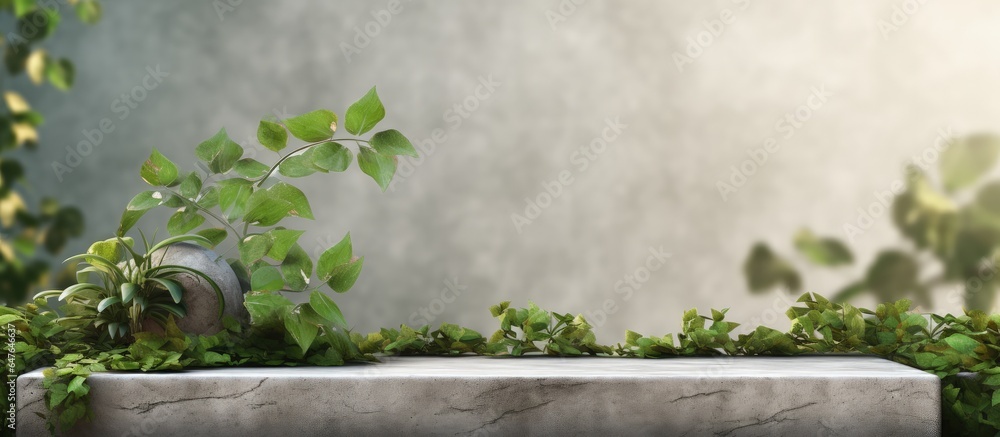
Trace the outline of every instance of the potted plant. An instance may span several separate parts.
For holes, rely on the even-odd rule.
[[[35,300],[58,296],[58,300],[66,302],[65,311],[74,315],[59,321],[92,324],[95,329],[106,330],[111,340],[127,341],[137,333],[149,330],[161,332],[169,316],[179,318],[178,326],[192,334],[213,334],[222,330],[221,320],[228,302],[230,315],[242,319],[242,293],[234,272],[227,264],[218,265],[213,260],[217,258],[209,249],[189,243],[211,244],[206,238],[196,235],[182,235],[164,240],[152,246],[143,237],[144,251],[136,252],[132,238],[118,238],[95,243],[86,253],[71,257],[67,261],[80,261],[80,267],[77,273],[78,283],[63,290],[48,290],[35,295]]]

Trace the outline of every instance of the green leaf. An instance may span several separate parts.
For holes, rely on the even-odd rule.
[[[247,201],[247,210],[244,221],[261,226],[273,226],[286,216],[295,216],[308,219],[313,219],[312,211],[304,194],[297,188],[282,181],[266,189],[254,192]]]
[[[294,178],[308,176],[320,170],[314,166],[312,160],[305,154],[303,154],[287,157],[279,166],[278,170],[281,175]]]
[[[239,175],[245,178],[252,179],[258,179],[266,175],[270,168],[264,164],[257,161],[251,158],[245,158],[238,161],[234,165],[233,170]]]
[[[868,288],[883,302],[890,302],[902,298],[918,289],[918,283],[919,267],[916,261],[908,254],[902,251],[888,250],[880,253],[873,264],[869,268],[866,275],[866,281]]]
[[[713,309],[711,310],[712,316],[712,320],[715,321],[721,321],[725,318],[725,313],[729,310],[723,310],[721,311]]]
[[[196,172],[191,172],[188,176],[183,179],[179,186],[179,190],[182,196],[189,199],[196,199],[202,188],[202,181]]]
[[[97,309],[98,313],[102,312],[106,309],[112,305],[119,304],[122,300],[120,296],[111,296],[113,297],[108,297],[104,299],[98,304]]]
[[[362,269],[364,257],[362,257],[345,264],[339,265],[334,268],[330,279],[326,282],[335,292],[342,293],[348,291],[355,283]]]
[[[865,323],[863,315],[858,309],[846,303],[843,304],[844,312],[844,320],[847,337],[854,336],[860,339],[864,337],[865,331]]]
[[[188,210],[180,210],[173,214],[168,221],[167,227],[168,231],[171,235],[182,235],[187,233],[201,225],[205,222],[205,218],[197,213],[197,210]]]
[[[799,275],[789,263],[772,252],[768,246],[762,243],[756,243],[743,266],[749,289],[753,292],[764,292],[780,285],[792,291],[798,291],[801,287],[801,280]]]
[[[795,239],[795,247],[812,262],[818,265],[825,266],[834,266],[848,264],[854,260],[849,250],[843,243],[836,239],[830,238],[818,238],[807,229],[803,229],[796,234]]]
[[[263,227],[272,226],[276,224],[289,215],[292,206],[284,199],[267,190],[256,190],[249,198],[246,203],[247,211],[244,217],[244,221],[248,223]]]
[[[236,275],[237,279],[238,280],[242,291],[245,293],[251,289],[250,277],[249,275],[248,268],[239,259],[228,259],[228,263]]]
[[[123,283],[120,287],[120,291],[122,299],[122,302],[126,304],[132,301],[132,300],[136,295],[139,290],[139,288],[136,284],[132,283]]]
[[[148,252],[152,253],[159,249],[173,244],[185,242],[189,242],[205,246],[210,245],[210,242],[200,235],[189,234],[185,235],[174,236],[164,239],[150,247]]]
[[[345,114],[345,127],[350,134],[359,135],[364,134],[370,130],[380,121],[385,117],[385,110],[377,94],[375,86],[373,87],[360,99],[349,107]]]
[[[316,265],[316,271],[317,275],[321,281],[326,282],[332,278],[334,270],[337,266],[346,264],[351,261],[353,254],[352,244],[349,232],[340,242],[326,250],[319,258]]]
[[[279,293],[266,293],[250,292],[245,297],[245,306],[251,318],[252,326],[257,327],[269,327],[282,322],[282,317],[294,304]]]
[[[253,291],[261,292],[281,290],[284,287],[285,283],[278,269],[272,266],[263,266],[255,271],[251,277],[251,286]]]
[[[229,138],[224,128],[211,138],[203,142],[196,147],[196,156],[201,160],[207,164],[212,172],[221,174],[228,172],[243,155],[243,149],[240,145]]]
[[[976,349],[980,344],[979,342],[963,334],[956,333],[944,338],[945,343],[946,343],[958,352],[967,355],[974,355]]]
[[[46,62],[45,69],[46,77],[52,85],[61,90],[65,91],[71,88],[75,79],[75,68],[70,60],[62,58],[55,62]]]
[[[163,194],[157,191],[145,191],[135,196],[129,203],[126,208],[128,211],[145,211],[157,207],[163,203]]]
[[[381,188],[383,192],[387,189],[395,172],[397,163],[395,157],[385,156],[368,147],[362,146],[359,149],[358,163],[362,171],[376,181]]]
[[[129,203],[123,213],[117,233],[118,236],[124,236],[138,221],[147,211],[162,204],[164,200],[162,193],[155,191],[146,191],[135,196]]]
[[[1000,154],[1000,137],[982,134],[955,140],[941,153],[940,168],[942,183],[946,190],[953,191],[971,185],[993,168]]]
[[[310,256],[298,244],[294,244],[287,254],[281,265],[281,270],[285,279],[287,288],[293,290],[299,291],[303,290],[308,286],[313,270],[313,265]]]
[[[101,19],[102,10],[99,2],[94,0],[83,0],[76,4],[76,13],[81,22],[88,24],[94,24]]]
[[[244,216],[249,199],[254,191],[253,183],[244,179],[236,178],[222,180],[218,183],[219,189],[219,207],[228,220],[233,221]]]
[[[327,142],[316,146],[308,150],[305,156],[311,160],[313,166],[325,172],[331,171],[338,172],[346,171],[353,159],[353,153],[347,148],[336,142]]]
[[[289,211],[289,215],[311,220],[315,218],[307,199],[304,193],[294,186],[283,182],[280,182],[267,189],[272,194],[288,202],[292,206]]]
[[[220,187],[217,185],[213,185],[206,188],[196,199],[196,203],[203,208],[209,209],[219,205],[219,200]],[[234,181],[241,180],[237,178],[229,179]],[[229,180],[220,181],[220,184],[227,181]]]
[[[196,232],[196,235],[200,235],[210,241],[212,247],[218,246],[220,244],[228,237],[228,233],[225,229],[221,228],[208,228]]]
[[[150,156],[143,164],[140,172],[142,179],[152,186],[170,186],[178,179],[178,167],[154,148]]]
[[[19,18],[25,15],[33,10],[37,8],[36,0],[14,0],[13,4],[14,10],[14,15]]]
[[[97,255],[108,260],[113,263],[120,262],[125,254],[117,238],[109,239],[93,243],[88,249],[86,253]],[[128,237],[127,241],[131,241],[132,239]]]
[[[124,236],[141,218],[145,214],[146,210],[140,211],[131,211],[127,210],[123,212],[119,227],[115,234],[118,236]]]
[[[498,317],[503,314],[504,314],[506,310],[510,305],[510,301],[504,301],[496,305],[490,306],[490,312],[493,317]]]
[[[267,120],[261,120],[258,127],[257,136],[259,142],[265,147],[275,152],[279,152],[285,148],[287,144],[287,132],[283,126],[275,122]]]
[[[158,283],[166,289],[175,303],[180,303],[183,298],[183,293],[184,289],[180,284],[172,280],[160,278],[148,278],[148,280]]]
[[[267,256],[279,262],[283,261],[292,247],[304,233],[304,231],[283,229],[271,229],[267,233],[271,238],[273,243],[267,253]]]
[[[336,128],[337,116],[332,111],[321,109],[287,119],[284,122],[290,133],[298,139],[309,142],[316,142],[331,138]]]
[[[392,129],[380,132],[373,135],[370,141],[373,148],[380,153],[387,156],[400,155],[405,155],[414,157],[418,157],[417,151],[406,137],[396,130]]]
[[[287,331],[292,337],[301,349],[303,353],[306,353],[318,333],[318,326],[305,320],[296,312],[285,317],[284,324]]]
[[[267,234],[248,235],[245,239],[238,244],[240,259],[245,265],[250,265],[261,259],[270,251],[274,241],[272,236]]]
[[[316,313],[337,327],[346,330],[348,327],[345,319],[339,307],[325,294],[319,291],[313,291],[310,296],[310,306]]]

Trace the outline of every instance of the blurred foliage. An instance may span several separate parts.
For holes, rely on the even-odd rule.
[[[894,193],[888,213],[899,232],[910,243],[904,248],[887,248],[879,252],[862,277],[843,286],[832,298],[836,301],[844,301],[865,293],[873,294],[879,301],[886,302],[908,297],[923,305],[931,305],[934,291],[961,290],[966,308],[986,311],[992,307],[1000,277],[997,273],[996,262],[1000,247],[1000,181],[984,181],[1000,157],[1000,137],[981,134],[950,140],[941,152],[935,175],[915,166],[907,167],[906,184]],[[802,280],[798,271],[789,260],[780,256],[764,243],[756,243],[742,267],[751,292],[765,292],[778,287],[794,292],[802,290]],[[806,229],[794,236],[794,247],[811,265],[835,267],[853,263],[853,257],[846,245],[837,239],[817,237]],[[851,238],[870,226],[861,220],[872,222],[880,216],[873,202],[868,212],[860,209],[858,223],[844,224],[845,234]]]
[[[27,205],[22,194],[26,170],[20,162],[9,157],[9,152],[22,148],[34,149],[38,143],[37,127],[43,123],[43,116],[32,109],[21,95],[9,89],[12,78],[24,73],[35,86],[47,82],[59,90],[67,90],[73,85],[75,73],[74,66],[68,59],[54,57],[38,45],[53,34],[60,23],[62,12],[75,14],[83,23],[95,23],[102,13],[98,2],[90,0],[0,0],[0,14],[9,14],[15,29],[3,32],[3,61],[8,77],[0,87],[7,110],[0,113],[0,304],[23,302],[29,290],[46,282],[50,265],[38,257],[39,247],[51,255],[61,250],[68,240],[81,234],[84,226],[83,216],[77,208],[59,206],[52,198],[43,198],[35,210]]]

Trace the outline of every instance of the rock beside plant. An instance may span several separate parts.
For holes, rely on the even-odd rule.
[[[201,272],[213,279],[222,291],[225,303],[224,314],[234,318],[242,323],[248,323],[249,316],[244,305],[243,290],[235,273],[227,262],[213,251],[198,245],[187,243],[178,243],[161,249],[153,253],[151,258],[154,265],[175,265],[187,267]],[[219,304],[215,290],[207,281],[192,274],[180,274],[174,278],[184,289],[183,301],[186,307],[187,316],[177,320],[177,326],[183,331],[189,334],[208,335],[217,333],[224,329],[222,319],[218,316]]]

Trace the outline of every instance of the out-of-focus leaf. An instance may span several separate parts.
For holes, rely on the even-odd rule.
[[[943,186],[947,191],[952,191],[966,187],[972,184],[994,167],[1000,154],[1000,137],[984,134],[979,134],[953,140],[947,148],[941,152],[940,163],[940,169]]]
[[[765,292],[775,287],[780,286],[790,291],[799,291],[802,285],[800,276],[794,268],[787,261],[777,256],[766,244],[757,243],[752,249],[743,266],[743,270],[749,287],[752,292]]]
[[[835,266],[852,263],[853,256],[847,247],[839,240],[832,238],[821,238],[816,236],[805,228],[795,235],[795,247],[812,262],[818,265],[827,266]]]

